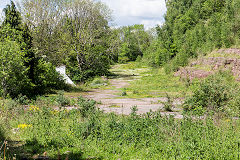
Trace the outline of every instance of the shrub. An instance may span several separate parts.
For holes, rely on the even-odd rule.
[[[84,98],[81,96],[82,97],[78,97],[77,103],[79,107],[80,115],[81,113],[82,117],[87,117],[93,113],[97,112],[96,111],[96,105],[95,107],[96,101],[92,100],[88,100]]]
[[[16,42],[7,40],[4,42],[0,42],[0,62],[1,60],[0,67],[0,95],[4,97],[10,96],[11,97],[17,97],[20,93],[24,94],[24,95],[28,93],[28,91],[32,89],[33,85],[30,81],[26,74],[27,73],[27,69],[24,65],[24,61],[25,61],[24,57],[24,53],[21,51],[19,46]]]
[[[42,59],[39,59],[37,62],[37,66],[35,67],[34,72],[35,77],[34,84],[35,84],[33,94],[35,95],[39,95],[43,94],[48,93],[53,89],[62,89],[66,88],[66,85],[63,79],[52,64]]]
[[[65,107],[70,105],[70,99],[64,96],[64,92],[63,91],[59,91],[61,92],[58,92],[58,94],[56,98],[56,102],[62,107]]]
[[[172,111],[173,105],[173,100],[166,92],[166,96],[167,100],[166,102],[160,102],[163,104],[164,108],[164,110],[168,112],[172,112],[173,110]]]
[[[194,110],[198,112],[202,110],[202,113],[211,111],[216,112],[236,112],[236,109],[234,105],[233,107],[233,100],[237,98],[240,92],[240,88],[238,84],[235,82],[233,77],[229,72],[225,71],[221,71],[201,81],[195,89],[192,96],[186,99],[184,106],[185,111],[194,111]]]
[[[125,89],[124,89],[121,94],[121,96],[127,96],[127,93]]]

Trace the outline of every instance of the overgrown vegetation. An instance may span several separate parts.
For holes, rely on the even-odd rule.
[[[166,93],[171,97],[182,97],[186,95],[184,94],[191,94],[191,92],[194,86],[187,87],[186,82],[181,80],[179,77],[176,77],[172,74],[166,74],[163,68],[159,68],[161,69],[153,69],[150,71],[146,70],[146,72],[142,72],[141,74],[142,78],[131,83],[131,85],[126,88],[126,91],[131,93],[127,96],[133,98],[146,97],[165,97]]]
[[[48,1],[36,0],[23,0],[21,6],[23,7],[22,14],[25,21],[31,30],[33,38],[33,48],[38,50],[38,56],[45,56],[47,61],[55,65],[66,65],[68,73],[71,79],[77,82],[85,81],[89,78],[96,76],[100,76],[108,74],[108,70],[118,49],[118,36],[117,32],[111,29],[108,24],[111,20],[111,11],[104,3],[88,0],[65,0],[61,1],[57,0]]]
[[[239,114],[239,102],[240,98],[239,96],[240,90],[239,83],[236,82],[234,77],[229,72],[225,71],[221,71],[201,81],[200,83],[196,84],[197,86],[193,92],[192,96],[185,100],[185,104],[184,109],[187,111],[192,111],[196,113],[197,114],[203,114],[211,112],[214,113],[219,113],[227,115],[231,115],[238,116]]]
[[[153,37],[144,30],[144,25],[134,25],[132,26],[123,27],[119,29],[120,41],[120,46],[118,58],[118,62],[121,63],[125,63],[131,61],[135,61],[138,59],[142,60],[141,59],[141,58],[148,47],[149,47]]]
[[[239,46],[239,25],[240,27],[239,10],[240,2],[237,0],[190,0],[167,0],[167,12],[165,16],[165,22],[163,26],[157,27],[158,37],[151,45],[144,54],[144,58],[147,63],[153,66],[164,66],[167,68],[166,72],[176,71],[181,66],[187,65],[189,58],[191,58],[206,54],[214,49],[222,48],[228,48],[232,46]]]
[[[7,147],[10,148],[4,152],[8,158],[14,157],[15,153],[17,159],[33,157],[38,154],[56,159],[60,157],[64,159],[67,157],[70,159],[84,159],[88,158],[115,159],[121,158],[122,159],[142,158],[153,159],[198,159],[237,159],[239,155],[239,120],[223,119],[212,119],[210,116],[205,119],[193,119],[187,116],[181,120],[177,120],[171,117],[163,117],[160,112],[152,113],[152,112],[142,115],[136,115],[137,107],[132,107],[132,112],[130,116],[120,116],[113,114],[105,114],[95,108],[95,101],[86,100],[80,97],[76,102],[77,109],[69,110],[66,107],[59,110],[52,109],[51,105],[46,107],[47,104],[42,101],[34,101],[26,108],[11,101],[2,101],[0,110],[4,111],[1,115],[1,119],[9,118],[1,124],[11,131],[8,135],[11,139],[19,141],[16,148],[13,142],[8,140]],[[10,107],[9,103],[16,105],[14,108]],[[3,150],[1,150],[1,156],[3,156]]]
[[[189,58],[195,58],[217,48],[226,48],[239,45],[240,9],[240,2],[236,0],[170,0],[166,1],[168,9],[163,26],[156,27],[157,37],[144,30],[144,25],[135,25],[114,29],[109,26],[111,19],[111,10],[100,1],[84,0],[21,0],[22,11],[18,11],[13,1],[3,11],[5,16],[0,26],[0,97],[0,132],[0,159],[36,159],[40,157],[52,159],[232,159],[239,159],[240,106],[240,86],[229,71],[220,71],[213,75],[201,80],[190,79],[189,74],[184,78],[174,76],[172,72],[188,64]],[[130,98],[167,97],[167,102],[160,102],[163,106],[164,111],[173,112],[174,98],[186,98],[181,110],[183,115],[183,119],[176,119],[172,116],[163,116],[160,111],[138,115],[138,106],[132,106],[132,112],[129,116],[104,113],[98,109],[96,101],[83,98],[81,92],[86,88],[66,86],[63,79],[54,68],[59,65],[66,65],[68,75],[76,82],[83,83],[90,88],[98,88],[110,84],[108,78],[117,77],[126,80],[135,80],[129,86],[117,88],[119,97]],[[41,96],[54,90],[58,93],[55,95]],[[128,64],[116,65],[110,70],[111,64],[116,62]],[[109,108],[114,109],[125,107],[112,104]],[[163,68],[146,68],[145,63],[153,67],[165,67]],[[70,90],[72,93],[65,93],[62,89]],[[219,56],[216,52],[209,56]],[[206,71],[211,66],[203,66]],[[109,73],[114,70],[116,75]],[[230,57],[234,55],[226,55]]]
[[[1,79],[0,88],[0,96],[6,97],[10,97],[14,98],[21,94],[32,98],[37,95],[42,94],[48,93],[52,89],[57,89],[64,88],[64,82],[60,76],[56,71],[54,66],[50,63],[47,62],[40,57],[37,57],[35,53],[33,48],[31,32],[26,24],[22,22],[22,19],[13,2],[11,2],[11,5],[7,5],[4,10],[5,18],[0,28],[0,57],[1,61],[0,70],[1,71],[0,75]]]

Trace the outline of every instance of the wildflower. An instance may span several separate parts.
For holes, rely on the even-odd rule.
[[[224,121],[229,122],[230,122],[230,119],[227,119]]]
[[[52,115],[56,115],[58,112],[58,110],[54,110],[50,111]]]
[[[18,127],[19,128],[21,129],[28,128],[32,127],[32,125],[24,124],[19,124]]]
[[[40,111],[39,107],[31,105],[30,107],[29,105],[29,110],[32,111]]]

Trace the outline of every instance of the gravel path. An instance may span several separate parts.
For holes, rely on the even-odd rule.
[[[119,96],[121,93],[121,88],[126,88],[129,84],[130,81],[134,81],[135,80],[140,77],[134,76],[129,81],[129,76],[128,78],[117,78],[111,79],[109,80],[110,84],[110,86],[112,86],[116,89],[94,89],[84,96],[85,98],[92,99],[98,102],[100,102],[97,106],[102,110],[107,113],[114,112],[118,114],[128,115],[131,113],[131,109],[133,106],[137,106],[138,111],[136,112],[139,114],[143,114],[148,112],[153,111],[163,110],[163,104],[159,103],[161,102],[166,102],[167,98],[160,97],[158,98],[140,98],[136,99],[130,98],[126,98]],[[174,112],[162,112],[163,115],[172,115],[176,117],[174,118],[182,118],[182,115],[177,111],[181,110],[178,108],[174,108]],[[173,103],[174,106],[178,106],[178,105],[182,104],[183,100],[181,99],[175,99]]]

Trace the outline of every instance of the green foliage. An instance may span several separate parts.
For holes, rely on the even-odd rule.
[[[49,1],[33,0],[23,0],[22,3],[24,10],[23,15],[27,24],[29,25],[33,38],[32,42],[33,44],[33,49],[37,50],[40,57],[45,56],[47,61],[57,66],[64,64],[67,66],[67,71],[70,78],[75,81],[80,82],[86,81],[90,78],[97,76],[103,76],[108,74],[108,70],[112,62],[116,57],[118,51],[119,37],[117,31],[109,27],[108,22],[111,18],[110,11],[107,6],[100,2],[88,0],[64,0],[60,1],[56,0]],[[68,10],[69,13],[65,12],[63,15],[63,10]]]
[[[95,105],[96,103],[96,101],[92,100],[86,100],[86,99],[82,97],[78,97],[77,103],[79,108],[80,113],[82,116],[83,117],[87,117],[93,115],[91,114],[95,114],[96,110],[97,110]]]
[[[34,69],[34,84],[35,84],[33,92],[34,95],[39,95],[51,92],[52,89],[57,89],[59,90],[64,89],[67,87],[63,79],[57,71],[56,72],[55,66],[53,66],[50,62],[46,62],[46,61],[42,59],[38,59],[36,66]]]
[[[96,77],[90,82],[89,86],[93,88],[98,88],[102,86],[107,86],[109,83],[108,79],[105,77]]]
[[[70,105],[70,99],[64,96],[64,92],[63,91],[59,91],[57,96],[56,97],[56,101],[59,105],[61,107],[65,107]]]
[[[120,36],[121,44],[119,53],[118,58],[118,62],[121,63],[125,63],[129,61],[135,61],[140,55],[140,57],[142,56],[144,51],[149,47],[151,38],[149,34],[144,30],[144,26],[142,25],[132,25],[134,26],[129,26],[120,28]]]
[[[94,109],[89,112],[91,116],[83,117],[82,113],[78,110],[55,110],[41,106],[31,108],[39,108],[34,110],[29,108],[25,110],[25,114],[20,114],[15,111],[14,114],[18,114],[18,119],[12,119],[11,127],[20,127],[15,135],[26,143],[22,146],[26,156],[40,154],[47,152],[49,158],[55,159],[60,157],[74,156],[73,159],[86,159],[91,157],[106,159],[131,159],[135,158],[142,159],[220,159],[237,159],[239,148],[239,120],[235,120],[213,119],[209,118],[203,119],[193,119],[189,117],[185,117],[181,120],[177,120],[172,117],[163,117],[160,112],[152,112],[142,115],[136,114],[137,108],[136,106],[132,108],[132,112],[130,116],[120,116],[113,114],[104,114]],[[18,147],[15,147],[13,151],[10,147],[10,154],[17,154],[18,159],[22,159],[23,152],[18,152]],[[89,106],[88,101],[81,98],[80,103],[83,107],[84,105]],[[214,124],[218,121],[217,125]]]
[[[167,12],[165,16],[165,22],[163,26],[157,28],[158,37],[144,53],[144,60],[149,64],[153,66],[165,66],[167,71],[176,71],[180,66],[184,66],[188,64],[188,59],[196,57],[201,54],[211,51],[214,49],[223,47],[228,48],[234,45],[238,45],[239,34],[236,28],[239,24],[239,12],[238,8],[240,4],[238,0],[218,0],[214,1],[210,0],[198,0],[186,2],[185,0],[181,0],[177,1],[173,0],[169,0],[167,3]],[[168,63],[168,65],[164,64]]]
[[[6,8],[3,9],[4,15],[5,13],[5,18],[3,22],[2,26],[5,26],[10,24],[10,27],[15,29],[20,30],[21,23],[21,19],[20,12],[19,13],[16,9],[16,7],[13,1],[11,1],[11,5],[7,5]]]
[[[127,94],[126,89],[124,89],[121,94],[121,96],[127,96]]]
[[[19,103],[17,104],[25,105],[29,104],[30,101],[26,95],[19,94],[17,98],[16,97],[15,102]]]
[[[33,97],[39,94],[44,94],[48,92],[52,89],[58,89],[65,86],[63,80],[56,71],[55,68],[52,64],[48,63],[41,58],[36,58],[35,54],[33,51],[32,36],[30,31],[27,25],[22,23],[21,20],[20,12],[16,10],[15,4],[11,0],[11,5],[9,5],[4,9],[5,17],[0,29],[0,46],[1,58],[2,62],[0,67],[1,73],[1,78],[2,82],[0,86],[1,91],[0,95],[5,97],[8,96],[15,98],[19,95]]]
[[[166,96],[167,100],[166,102],[160,102],[163,104],[164,108],[164,110],[168,112],[172,112],[174,110],[172,110],[174,106],[173,105],[173,100],[166,92]]]
[[[142,73],[140,74],[141,78],[140,79],[133,82],[130,82],[130,84],[126,89],[129,98],[134,98],[161,97],[166,97],[166,93],[171,97],[182,97],[182,93],[185,92],[190,95],[192,88],[193,87],[187,87],[180,79],[180,78],[175,76],[171,73],[165,73],[164,69],[163,68],[159,69],[153,69],[149,71],[145,69],[145,71],[142,67],[138,69],[144,71],[139,73]],[[137,71],[136,67],[135,70]],[[136,94],[133,93],[138,93]]]
[[[228,114],[237,115],[239,112],[239,108],[237,102],[239,102],[239,98],[240,88],[238,83],[234,82],[234,78],[233,77],[230,73],[226,72],[220,72],[216,74],[207,78],[200,82],[194,91],[192,96],[188,98],[185,102],[184,107],[186,111],[195,111],[202,114],[205,112],[221,113]]]
[[[26,75],[27,69],[24,65],[25,60],[24,58],[24,54],[20,49],[19,45],[15,42],[7,40],[4,42],[0,42],[0,58],[1,62],[0,67],[0,85],[1,83],[0,92],[1,96],[5,96],[4,97],[8,96],[15,97],[22,93],[22,94],[26,95],[29,90],[31,90],[32,86],[31,82],[30,81]]]

